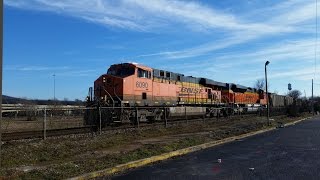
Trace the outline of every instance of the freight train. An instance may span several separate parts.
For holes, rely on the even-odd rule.
[[[111,123],[114,122],[132,122],[137,120],[150,122],[162,119],[164,115],[173,117],[180,116],[203,115],[212,117],[227,114],[234,113],[238,111],[244,112],[256,110],[262,107],[266,107],[267,101],[267,94],[262,90],[231,83],[224,83],[212,80],[212,79],[187,76],[183,74],[152,68],[134,63],[123,63],[111,65],[107,72],[94,81],[94,88],[89,88],[89,93],[87,99],[87,105],[90,107],[98,107],[103,109],[102,118],[103,122]],[[274,94],[268,94],[270,106],[279,107],[290,105],[294,101],[291,97]],[[87,124],[91,124],[98,116],[91,113],[86,115],[86,120]]]

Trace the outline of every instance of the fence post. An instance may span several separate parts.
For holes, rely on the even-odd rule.
[[[260,117],[261,115],[262,109],[261,108],[263,107],[259,107],[259,113],[258,111],[259,115]]]
[[[203,114],[202,119],[203,119],[203,123],[205,123],[205,114]]]
[[[136,117],[137,127],[139,130],[139,121],[138,112],[138,108],[136,106]]]
[[[165,128],[167,128],[167,108],[164,108],[164,114],[165,124]]]
[[[185,107],[185,114],[186,124],[188,124],[187,112],[186,105]]]
[[[47,121],[46,116],[47,111],[46,110],[46,106],[44,109],[44,115],[43,128],[43,139],[46,140],[46,119]]]
[[[99,107],[99,133],[101,136],[102,132],[102,118],[101,111],[101,107]]]

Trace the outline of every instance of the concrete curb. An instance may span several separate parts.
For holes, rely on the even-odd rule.
[[[211,142],[190,147],[159,155],[147,158],[134,161],[123,164],[118,165],[114,167],[110,168],[81,175],[76,177],[70,178],[70,180],[81,180],[95,178],[110,175],[130,169],[139,167],[152,163],[168,159],[174,157],[184,155],[193,152],[208,148],[227,143],[237,140],[256,135],[260,134],[277,129],[276,127],[272,127],[272,128],[265,129],[240,135],[227,138],[224,139]],[[310,119],[310,117],[306,118],[304,118],[293,122],[287,123],[283,126],[290,126],[305,120]]]

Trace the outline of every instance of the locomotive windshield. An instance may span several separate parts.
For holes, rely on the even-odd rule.
[[[126,77],[134,74],[135,70],[136,69],[132,66],[128,64],[122,64],[118,65],[112,65],[108,70],[107,74],[110,75],[121,77]]]

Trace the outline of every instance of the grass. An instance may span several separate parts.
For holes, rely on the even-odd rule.
[[[152,156],[196,145],[211,141],[241,134],[256,130],[267,128],[265,117],[252,117],[250,118],[232,118],[219,121],[207,121],[203,123],[184,124],[179,126],[174,126],[166,128],[159,128],[129,132],[118,134],[76,138],[69,138],[49,139],[45,141],[39,140],[34,140],[22,142],[20,141],[14,141],[4,144],[2,150],[2,169],[0,173],[3,178],[20,179],[62,179],[114,166],[119,164]],[[271,125],[276,126],[278,122],[288,122],[302,118],[291,118],[284,116],[277,116]],[[29,166],[35,169],[23,173],[22,166]]]
[[[2,122],[2,126],[1,127],[3,132],[17,132],[35,130],[43,130],[43,117],[38,118],[35,120],[29,121],[28,122],[26,118],[16,118],[18,119],[12,118],[4,117]],[[71,117],[65,116],[58,116],[56,117],[47,117],[47,129],[61,129],[73,127],[81,127],[84,125],[83,122],[83,117],[77,117],[69,116]]]
[[[194,138],[186,138],[174,143],[163,146],[158,144],[154,145],[145,145],[142,147],[130,152],[117,154],[118,155],[107,155],[101,158],[97,158],[87,159],[84,161],[74,161],[58,165],[51,166],[45,170],[34,170],[30,172],[26,173],[20,175],[19,178],[24,179],[62,179],[70,176],[74,176],[88,172],[94,171],[114,166],[120,164],[140,159],[153,156],[183,148],[203,143],[204,141],[200,139]]]

